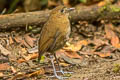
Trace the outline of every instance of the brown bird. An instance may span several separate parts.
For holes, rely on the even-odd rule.
[[[41,31],[39,40],[38,45],[39,56],[38,57],[38,61],[40,61],[41,57],[44,53],[44,52],[48,52],[55,56],[56,61],[57,61],[59,67],[59,64],[55,54],[55,51],[63,47],[66,42],[69,38],[70,32],[71,32],[70,23],[68,16],[69,16],[69,12],[75,8],[66,8],[65,6],[61,5],[59,6],[52,10],[52,13],[51,11],[50,16],[48,20],[44,25]],[[57,72],[54,65],[53,60],[52,58],[51,60],[54,71],[55,78],[56,76],[58,79],[62,79],[63,77],[57,75]],[[60,72],[64,73],[61,68],[60,66]]]

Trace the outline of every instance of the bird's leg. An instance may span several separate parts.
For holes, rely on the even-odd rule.
[[[70,74],[74,72],[64,72],[61,66],[60,65],[55,53],[54,52],[54,56],[59,68],[59,71],[55,71],[57,72],[61,72],[62,74],[69,73]]]
[[[50,55],[52,66],[53,66],[54,76],[49,76],[51,77],[55,77],[60,80],[62,80],[67,77],[62,77],[57,75],[56,69],[54,64],[54,60],[52,55]]]

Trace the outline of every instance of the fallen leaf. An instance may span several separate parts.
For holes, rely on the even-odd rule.
[[[120,43],[116,45],[115,44],[115,48],[120,48]]]
[[[34,72],[26,75],[27,77],[31,77],[37,75],[41,75],[45,73],[45,72],[44,68],[40,68],[40,70]]]
[[[68,7],[70,7],[69,2],[69,0],[62,0],[63,4]]]
[[[2,54],[6,56],[11,54],[11,52],[6,49],[0,44],[0,50]]]
[[[104,6],[106,3],[106,1],[104,0],[100,2],[99,1],[98,6]]]
[[[24,41],[26,40],[23,40],[22,36],[17,36],[14,38],[17,43],[20,43],[20,45],[23,45],[27,47],[28,48],[32,48]]]
[[[20,72],[13,77],[8,80],[17,80],[18,78],[21,79],[26,78],[26,74]]]
[[[82,57],[75,52],[69,51],[65,51],[64,54],[69,57],[72,58],[77,58],[82,59]]]
[[[69,44],[68,46],[63,48],[64,50],[69,51],[79,51],[83,45],[87,45],[88,44],[87,40],[83,40],[81,41],[76,42],[78,43],[72,44],[71,45]]]
[[[34,59],[38,57],[38,53],[34,53],[32,54],[27,55],[29,56],[24,57],[26,61],[27,60]]]
[[[24,34],[25,42],[31,47],[35,46],[34,45],[34,41],[37,39],[31,38],[27,33],[25,36]]]
[[[108,57],[112,54],[109,52],[105,53],[99,52],[94,52],[94,54],[98,55],[103,58]]]
[[[60,65],[66,67],[70,65],[71,64],[63,63],[64,62],[60,63]]]
[[[57,51],[56,52],[57,59],[59,57],[63,58],[61,57],[65,56],[63,57],[68,57],[70,60],[71,58],[78,59],[82,59],[82,57],[78,54],[75,52],[70,51],[66,51],[62,49],[61,49]]]
[[[16,62],[21,63],[27,61],[24,59],[20,59]]]
[[[113,46],[118,48],[119,44],[119,39],[117,35],[114,35],[111,40],[112,47]],[[119,46],[119,48],[120,48],[120,47]]]
[[[28,49],[27,50],[28,53],[33,53],[38,52],[38,46],[35,46],[35,47]]]
[[[53,6],[57,6],[58,5],[55,1],[51,0],[48,0],[48,7]]]
[[[113,46],[118,48],[120,43],[118,36],[117,36],[113,30],[114,28],[112,24],[107,24],[105,27],[106,37],[111,40],[112,47]]]
[[[20,63],[25,62],[29,60],[34,59],[38,57],[38,53],[35,53],[31,54],[27,55],[29,56],[24,56],[23,55],[24,59],[20,59],[16,62]]]
[[[114,35],[113,28],[112,24],[106,24],[105,27],[106,38],[110,39],[110,41],[113,35]]]
[[[14,43],[12,37],[9,37],[9,44],[13,44]]]
[[[21,36],[18,36],[14,37],[14,39],[17,43],[21,43],[22,39],[22,37]]]
[[[17,72],[16,69],[12,66],[11,65],[11,69],[13,73],[16,73]]]
[[[64,54],[62,54],[61,57],[64,61],[70,64],[79,64],[83,61],[80,59],[76,59],[70,58]]]
[[[1,71],[0,73],[0,77],[4,77],[4,75]]]
[[[8,63],[2,63],[4,64],[0,64],[0,70],[9,70],[10,69],[10,65],[9,67]]]

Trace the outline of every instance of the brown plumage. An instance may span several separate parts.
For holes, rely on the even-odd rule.
[[[52,10],[52,13],[51,11],[50,16],[48,20],[44,25],[41,31],[38,45],[39,52],[38,61],[40,61],[41,57],[44,53],[44,52],[48,52],[54,55],[59,67],[60,72],[63,74],[65,73],[59,65],[59,63],[56,57],[55,52],[57,50],[63,47],[66,42],[69,38],[69,37],[71,30],[70,26],[70,22],[68,18],[69,14],[69,10],[70,11],[74,8],[67,8],[61,5],[62,6],[59,6]],[[53,68],[54,72],[54,76],[59,79],[63,79],[63,77],[57,75],[57,71],[56,71],[54,63],[52,58],[51,57],[51,61]]]
[[[60,48],[62,48],[67,40],[68,40],[71,29],[70,31],[70,23],[68,18],[69,14],[68,11],[69,13],[69,9],[63,6],[59,6],[54,9],[52,11],[48,20],[44,25],[41,31],[38,45],[39,52],[39,56],[38,58],[40,61],[42,54],[43,56],[44,52],[46,52],[55,53],[53,52]]]

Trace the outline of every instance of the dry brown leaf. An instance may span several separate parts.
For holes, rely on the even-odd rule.
[[[64,62],[60,63],[60,65],[66,67],[70,65],[71,64],[63,63]]]
[[[10,79],[8,80],[17,80],[19,77],[21,79],[26,78],[26,74],[19,72],[19,73]]]
[[[26,54],[27,52],[26,48],[22,48],[21,51],[22,54]]]
[[[17,61],[17,63],[21,63],[27,61],[24,59],[20,59]]]
[[[66,54],[61,54],[61,58],[67,63],[72,64],[80,64],[81,63],[83,59],[78,59],[80,58],[74,59],[76,58],[71,58],[65,55]]]
[[[34,59],[38,57],[38,53],[34,53],[32,54],[27,55],[29,56],[24,57],[26,61],[27,60]]]
[[[34,43],[35,39],[30,37],[27,33],[25,36],[24,34],[25,42],[31,47],[35,46],[34,45]]]
[[[72,58],[77,58],[82,59],[82,57],[75,52],[71,51],[65,51],[64,54],[69,57]]]
[[[99,52],[94,52],[94,54],[98,55],[103,58],[108,57],[112,54],[109,52],[105,53]]]
[[[34,59],[38,57],[38,54],[36,53],[32,53],[34,54],[29,54],[28,56],[24,56],[23,55],[24,59],[20,59],[16,62],[20,63],[25,62],[31,59]]]
[[[98,6],[104,6],[106,3],[106,1],[104,0],[100,2],[99,1]]]
[[[26,40],[23,40],[21,41],[22,45],[26,46],[28,48],[32,48],[24,41]]]
[[[11,36],[9,38],[9,44],[13,44],[14,42]]]
[[[0,77],[4,77],[4,76],[3,72],[0,72]]]
[[[81,40],[83,41],[78,41],[77,43],[67,46],[69,47],[64,47],[63,49],[67,51],[79,51],[83,45],[87,45],[88,44],[87,40]]]
[[[117,47],[119,47],[120,42],[118,37],[113,30],[114,28],[112,24],[108,24],[105,26],[106,38],[107,38],[111,40],[111,42],[112,46]]]
[[[14,38],[17,43],[20,43],[20,45],[23,45],[27,47],[28,48],[32,48],[24,41],[26,40],[23,40],[22,36],[17,36]]]
[[[13,73],[16,73],[17,72],[16,69],[12,66],[11,65],[11,69]]]
[[[17,43],[21,43],[22,39],[22,37],[21,36],[18,36],[14,37],[14,39]]]
[[[117,47],[119,46],[119,37],[118,39],[117,35],[114,35],[111,40],[111,42],[112,46]]]
[[[70,7],[69,2],[69,0],[62,0],[63,4],[68,7]]]
[[[106,24],[105,26],[106,38],[110,39],[110,41],[113,35],[114,35],[113,28],[112,24]]]
[[[53,6],[57,6],[58,5],[55,1],[49,0],[48,1],[48,7]]]
[[[56,55],[57,57],[61,57],[63,55],[67,56],[71,58],[77,58],[82,59],[82,57],[78,54],[77,53],[77,52],[70,51],[66,51],[62,49],[61,49],[57,51],[56,50]]]
[[[25,62],[31,59],[34,59],[38,57],[38,54],[36,53],[32,54],[27,55],[29,56],[24,56],[23,55],[24,59],[20,59],[16,62],[20,63]]]
[[[11,54],[11,52],[6,49],[0,44],[0,50],[2,54],[6,56]]]
[[[9,67],[8,63],[2,63],[4,64],[0,64],[0,70],[9,70],[10,69],[10,65]]]
[[[31,77],[37,75],[41,75],[45,73],[45,72],[44,68],[41,68],[41,69],[32,73],[26,75],[27,77]]]
[[[120,43],[114,46],[116,48],[120,48]]]

